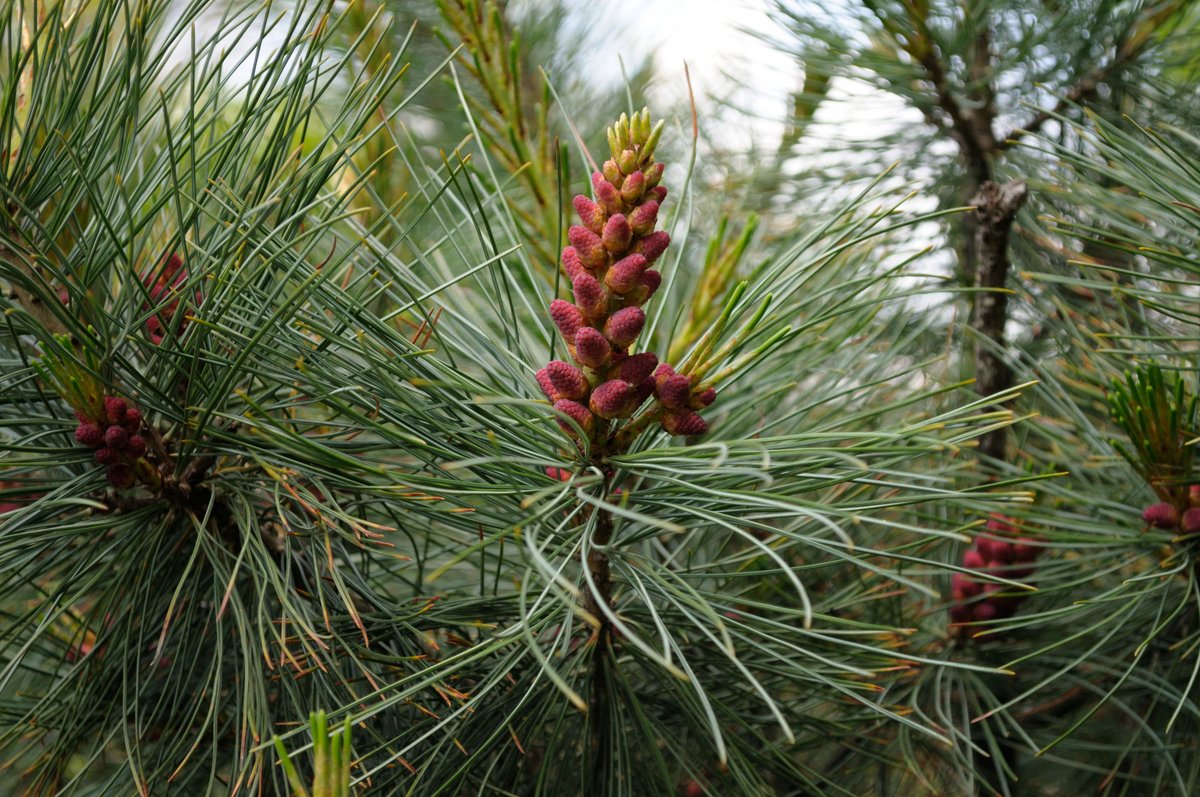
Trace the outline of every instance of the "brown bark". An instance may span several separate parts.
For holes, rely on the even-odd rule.
[[[949,121],[949,126],[940,125],[956,143],[965,161],[972,180],[976,184],[981,184],[991,178],[989,154],[994,145],[988,114],[964,109],[952,92],[948,75],[941,61],[930,47],[920,58],[921,65],[934,89],[937,106]]]
[[[909,51],[919,63],[933,89],[933,105],[925,110],[926,121],[945,133],[954,141],[967,168],[968,175],[963,199],[969,202],[983,184],[991,180],[993,175],[992,158],[998,148],[993,128],[996,112],[994,92],[990,82],[992,59],[990,30],[985,25],[981,25],[969,51],[969,88],[966,104],[961,103],[955,95],[949,74],[928,31],[924,30],[921,45]],[[962,218],[960,239],[957,245],[959,260],[958,276],[961,284],[968,286],[972,284],[977,262],[977,229],[971,216]]]
[[[611,608],[612,603],[609,559],[605,552],[594,547],[588,553],[587,566],[594,584],[594,591],[588,591],[584,607],[600,622],[594,636],[591,657],[590,691],[588,707],[588,738],[591,757],[590,768],[590,794],[599,797],[607,793],[607,780],[610,769],[610,702],[608,681],[612,632],[611,624],[601,607]],[[598,513],[594,545],[603,548],[611,542],[613,528],[611,513],[597,508]],[[603,494],[610,495],[610,479],[604,479]]]
[[[988,181],[982,185],[973,200],[976,229],[975,246],[978,259],[973,285],[983,292],[976,295],[972,326],[980,337],[975,346],[975,388],[980,395],[987,396],[1009,389],[1013,383],[1012,370],[1004,356],[1007,309],[1007,294],[1004,290],[1010,266],[1008,250],[1010,230],[1017,213],[1028,195],[1024,181],[1013,181],[1003,184]],[[1005,427],[987,432],[980,440],[980,452],[997,459],[1004,459],[1007,437]]]

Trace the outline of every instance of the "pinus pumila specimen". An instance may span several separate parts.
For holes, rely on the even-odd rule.
[[[581,224],[571,226],[560,263],[572,289],[574,303],[557,298],[549,304],[549,314],[573,361],[553,360],[537,373],[538,384],[562,418],[560,425],[577,442],[579,455],[603,474],[606,488],[614,487],[607,457],[622,453],[634,435],[655,421],[671,435],[702,435],[709,427],[696,411],[715,401],[715,388],[658,360],[654,352],[632,352],[646,322],[645,306],[663,281],[660,273],[652,267],[671,243],[668,233],[654,229],[668,190],[661,183],[665,165],[653,160],[664,122],[651,126],[648,108],[630,117],[625,114],[607,133],[611,157],[592,177],[595,200],[579,194],[573,202]],[[597,622],[595,638],[591,747],[598,760],[594,772],[603,773],[608,754],[602,721],[608,709],[604,671],[611,653],[611,592],[609,564],[603,549],[612,539],[612,522],[606,510],[600,510],[594,549],[588,557],[591,585],[585,605]],[[570,478],[565,469],[553,468],[548,471],[557,478]],[[651,406],[641,409],[652,396]]]

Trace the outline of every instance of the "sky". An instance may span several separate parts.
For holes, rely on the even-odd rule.
[[[769,44],[767,40],[788,40],[789,34],[771,14],[775,0],[561,0],[569,10],[576,25],[608,46],[598,47],[594,74],[620,76],[611,66],[617,54],[630,64],[647,51],[653,52],[660,78],[648,102],[662,101],[662,107],[674,107],[688,92],[684,68],[686,62],[706,139],[726,149],[743,152],[752,146],[773,149],[780,140],[790,113],[791,94],[803,85],[803,67],[797,58]],[[893,96],[862,82],[837,77],[808,134],[815,144],[823,138],[844,141],[851,139],[875,140],[885,129],[903,124],[924,124],[918,113]],[[560,0],[514,0],[519,17],[557,4]],[[742,112],[723,111],[716,98],[721,98]],[[826,4],[832,14],[843,0],[828,0]]]
[[[592,74],[612,76],[613,82],[620,81],[619,72],[611,67],[619,54],[626,63],[637,63],[646,52],[652,52],[660,80],[646,101],[672,107],[688,93],[684,64],[688,66],[702,124],[717,122],[714,97],[726,97],[746,108],[749,117],[738,120],[737,129],[722,130],[722,138],[742,139],[728,142],[732,146],[745,145],[748,137],[778,141],[789,96],[800,84],[803,73],[794,59],[770,47],[754,35],[770,35],[779,33],[768,12],[771,0],[561,0],[571,13],[570,21],[598,44]],[[522,17],[556,5],[556,0],[516,0],[516,16]]]
[[[790,95],[802,85],[803,67],[796,58],[767,43],[766,39],[788,39],[787,33],[772,16],[775,0],[508,0],[516,18],[529,18],[562,5],[568,9],[570,24],[583,33],[582,40],[597,43],[590,73],[619,83],[618,55],[627,63],[637,63],[647,51],[653,52],[659,78],[646,102],[661,107],[679,107],[689,94],[683,65],[688,67],[704,138],[727,150],[744,151],[755,145],[773,149],[778,143],[789,115]],[[896,99],[861,82],[837,79],[817,118],[826,136],[876,138],[882,125],[895,124],[905,109]],[[388,8],[404,20],[405,0],[392,0]],[[721,108],[717,98],[736,107],[739,113]],[[177,62],[187,58],[185,47],[175,54]],[[826,0],[827,5],[842,6],[845,0]],[[282,34],[278,29],[268,39]],[[245,41],[233,49],[250,45]]]
[[[700,111],[713,110],[712,97],[725,96],[748,112],[743,122],[744,135],[776,142],[782,133],[789,95],[801,86],[803,73],[795,59],[767,45],[759,36],[779,36],[781,31],[769,16],[767,0],[626,0],[605,6],[617,23],[634,29],[651,42],[664,81],[663,90],[681,95],[687,91],[682,64],[687,63],[694,89],[700,101]],[[737,136],[737,130],[724,130],[724,136]],[[731,141],[732,146],[749,142]]]

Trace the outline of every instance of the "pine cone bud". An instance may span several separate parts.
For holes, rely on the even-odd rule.
[[[104,399],[104,409],[107,420],[112,424],[118,424],[123,422],[127,409],[127,403],[123,398],[110,396]]]
[[[664,186],[658,185],[646,191],[645,196],[646,198],[657,202],[661,205],[665,200],[668,194],[668,189]]]
[[[637,168],[637,156],[635,152],[629,148],[620,153],[617,160],[617,164],[622,174],[629,176],[633,174]]]
[[[715,388],[710,387],[703,391],[692,395],[687,402],[690,409],[697,410],[709,406],[714,402],[717,394]]]
[[[586,273],[583,263],[574,247],[569,246],[564,248],[561,258],[563,270],[569,280],[574,280],[580,273]]]
[[[646,185],[650,188],[656,187],[660,182],[663,176],[665,169],[665,163],[657,162],[652,164],[644,170]]]
[[[561,299],[554,299],[549,306],[550,317],[564,339],[571,341],[582,326],[584,322],[580,309],[574,305]]]
[[[554,403],[554,409],[562,413],[572,420],[582,428],[585,434],[590,434],[594,426],[594,417],[588,409],[576,401],[562,399]],[[577,433],[574,427],[560,418],[558,422],[561,428],[573,437]]]
[[[691,378],[683,374],[676,374],[668,377],[657,385],[656,393],[659,400],[666,408],[674,410],[685,407],[690,397],[691,389]]]
[[[976,549],[969,549],[963,553],[963,567],[975,571],[981,571],[986,567],[987,563],[984,557],[980,551]]]
[[[606,214],[602,208],[584,195],[576,195],[573,200],[573,204],[582,224],[592,232],[599,235],[604,227]]]
[[[94,459],[98,464],[106,466],[115,464],[119,458],[119,454],[115,449],[107,447],[102,447],[95,450]]]
[[[708,425],[699,415],[692,411],[685,408],[670,411],[664,415],[661,422],[664,429],[671,435],[691,436],[704,434],[708,430]]]
[[[665,126],[665,121],[661,120],[651,128],[649,125],[649,114],[647,109],[643,109],[642,116],[644,125],[647,130],[645,139],[641,150],[643,161],[651,158],[654,154]]]
[[[1143,514],[1143,520],[1153,527],[1166,530],[1177,529],[1180,519],[1179,511],[1172,504],[1166,503],[1157,503],[1147,508]]]
[[[589,404],[591,411],[601,418],[612,419],[619,417],[626,412],[632,393],[630,384],[620,379],[614,379],[603,383],[595,388],[592,392]]]
[[[594,182],[595,195],[599,204],[607,214],[613,214],[622,211],[623,207],[622,199],[618,190],[613,183],[605,179],[601,179]]]
[[[628,216],[629,225],[634,233],[640,236],[646,235],[653,231],[657,218],[660,206],[658,202],[651,200],[636,207]]]
[[[1036,560],[1040,553],[1040,549],[1033,544],[1033,540],[1024,537],[1018,539],[1013,547],[1013,554],[1015,562],[1030,563]]]
[[[122,463],[118,463],[109,466],[106,474],[108,482],[118,489],[127,489],[133,486],[135,482],[135,477],[133,471],[128,465]]]
[[[129,456],[135,459],[141,458],[145,455],[147,448],[145,440],[141,435],[133,434],[128,439],[126,446],[126,451]]]
[[[609,360],[611,353],[611,345],[605,337],[597,330],[591,327],[582,327],[578,332],[575,339],[576,359],[583,366],[594,369],[600,368]]]
[[[622,363],[618,372],[619,378],[633,385],[639,385],[650,377],[658,362],[657,356],[650,352],[644,352],[631,356]],[[651,390],[654,382],[650,382]]]
[[[644,173],[640,171],[635,171],[627,176],[620,189],[621,196],[629,205],[637,202],[641,199],[646,187],[646,182]]]
[[[1190,505],[1194,507],[1200,507],[1200,484],[1194,484],[1189,487],[1188,492],[1188,500]]]
[[[546,368],[541,368],[534,374],[539,386],[546,398],[552,402],[557,401],[557,392],[550,378]]]
[[[560,360],[555,360],[548,363],[545,369],[551,384],[556,392],[555,400],[562,399],[576,400],[586,396],[589,385],[583,374],[574,366]]]
[[[630,407],[631,412],[641,406],[654,392],[654,384],[651,379],[647,378],[635,385],[633,389]]]
[[[967,575],[962,573],[954,573],[951,578],[951,588],[952,596],[958,601],[971,598],[981,593],[982,589],[982,585]]]
[[[181,318],[175,323],[173,328],[168,328],[167,324],[172,322],[178,313],[182,294],[181,290],[188,278],[188,272],[183,266],[183,259],[177,254],[172,253],[157,272],[146,273],[143,277],[143,282],[147,286],[150,299],[156,305],[154,314],[149,317],[145,323],[145,327],[152,342],[160,345],[167,336],[179,336],[187,327],[187,318]],[[198,306],[203,298],[198,290],[192,294],[192,301]],[[150,310],[149,305],[144,305],[143,309]],[[110,417],[110,421],[119,423]]]
[[[609,159],[602,164],[602,172],[601,177],[615,187],[620,185],[624,177],[615,160]],[[595,177],[593,177],[593,184],[595,187]]]
[[[121,449],[125,447],[128,439],[128,433],[123,426],[113,425],[107,428],[104,434],[104,441],[107,446],[114,449]]]
[[[161,344],[165,336],[165,328],[157,314],[147,319],[146,324],[147,331],[152,343],[156,345]]]
[[[27,501],[32,500],[31,498],[19,498],[15,497],[9,500],[0,499],[0,515],[15,511],[21,508]],[[0,490],[5,490],[20,487],[19,483],[0,480]]]
[[[134,408],[129,408],[124,415],[123,426],[131,433],[138,431],[141,425],[142,416],[140,411]]]
[[[164,268],[165,273],[174,276],[180,272],[183,266],[183,261],[181,256],[177,253],[172,252],[169,256],[166,264]]]
[[[90,448],[96,448],[103,444],[104,438],[104,434],[99,425],[90,423],[81,423],[74,432],[75,438],[79,443]]]
[[[609,268],[605,276],[605,284],[616,293],[625,294],[632,290],[640,284],[641,278],[646,268],[647,262],[643,255],[635,253],[622,259]]]
[[[994,562],[999,560],[1001,554],[1000,549],[1004,544],[999,541],[984,537],[980,537],[976,539],[975,545],[978,551],[988,563]]]
[[[654,263],[666,249],[670,242],[670,238],[668,233],[664,231],[656,231],[639,240],[634,250],[641,253],[646,259],[647,263]]]
[[[590,270],[596,270],[607,264],[607,256],[600,237],[582,226],[574,225],[568,229],[568,238],[578,255],[584,267]]]
[[[545,470],[546,475],[551,478],[560,481],[569,481],[573,473],[564,468],[556,467],[551,467],[546,467]]]
[[[975,622],[987,622],[996,618],[999,612],[998,607],[993,603],[987,600],[975,603],[973,613]]]
[[[603,230],[602,241],[605,248],[610,252],[617,254],[624,252],[629,246],[632,240],[633,231],[625,215],[618,213],[611,216],[606,223]]]
[[[607,311],[608,299],[599,281],[590,274],[583,272],[573,280],[573,293],[578,307],[585,317],[594,319],[604,315]],[[581,318],[581,327],[583,322]]]
[[[662,279],[661,275],[657,270],[647,269],[642,274],[640,281],[640,287],[638,293],[638,303],[643,304],[651,298],[660,286]]]
[[[1010,519],[1003,515],[998,513],[992,513],[985,526],[986,529],[1001,534],[1015,534],[1017,530],[1011,523]]]
[[[1200,507],[1191,507],[1184,512],[1180,524],[1180,530],[1185,534],[1195,534],[1200,533]]]
[[[608,318],[604,325],[604,335],[613,343],[619,346],[627,346],[634,342],[642,330],[645,320],[645,313],[639,307],[626,307],[619,310]]]
[[[1003,564],[1009,564],[1013,562],[1015,557],[1015,546],[1010,542],[999,540],[993,540],[991,545],[992,557],[993,562]]]
[[[676,373],[670,364],[663,362],[658,365],[652,374],[652,378],[657,386],[661,385],[667,379]]]

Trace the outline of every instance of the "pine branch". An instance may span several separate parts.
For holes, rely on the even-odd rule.
[[[996,151],[1003,151],[1019,144],[1025,136],[1038,134],[1047,121],[1060,116],[1070,108],[1094,98],[1100,86],[1124,67],[1135,61],[1153,47],[1157,33],[1157,26],[1187,7],[1185,3],[1167,2],[1148,9],[1142,19],[1123,32],[1115,44],[1115,52],[1110,60],[1094,67],[1077,79],[1052,108],[1038,110],[1025,124],[1016,126],[997,142]]]
[[[974,281],[975,287],[984,291],[976,297],[972,326],[983,339],[976,342],[975,351],[976,390],[982,397],[1006,392],[1013,384],[1012,370],[1006,359],[1005,327],[1008,316],[1006,283],[1011,265],[1008,253],[1010,231],[1018,211],[1027,198],[1025,182],[1020,181],[998,184],[989,181],[984,183],[972,201],[976,223],[976,246],[979,259]],[[1002,427],[988,433],[981,439],[980,452],[997,460],[1004,460],[1007,429]]]
[[[945,115],[949,122],[949,129],[939,124],[939,129],[945,129],[958,145],[974,184],[980,185],[991,179],[990,157],[994,149],[994,140],[991,129],[991,121],[986,105],[979,110],[968,111],[959,102],[950,84],[950,79],[931,33],[922,21],[912,16],[918,34],[913,40],[901,39],[900,44],[921,66],[936,98],[936,105]],[[984,39],[980,57],[987,57],[988,48]],[[927,113],[927,119],[934,120]]]
[[[611,720],[612,707],[610,693],[611,663],[614,652],[613,626],[607,616],[613,611],[610,565],[606,548],[612,542],[613,520],[610,512],[599,507],[591,549],[588,554],[587,563],[593,586],[586,594],[585,609],[600,622],[589,643],[592,647],[590,669],[588,680],[590,687],[588,706],[588,745],[590,753],[590,794],[600,795],[607,794],[613,777],[613,764],[610,738],[613,732]],[[605,476],[602,495],[611,495],[610,479]]]
[[[511,208],[525,243],[529,246],[539,271],[550,278],[557,270],[556,256],[563,227],[564,209],[557,191],[559,169],[567,166],[559,157],[557,141],[549,122],[549,93],[547,85],[538,86],[526,77],[534,72],[523,63],[525,52],[520,46],[519,34],[506,21],[504,5],[496,0],[437,0],[442,17],[465,46],[456,57],[480,87],[490,106],[479,118],[481,143],[505,164],[523,190],[523,197],[505,191],[504,200]],[[449,48],[451,42],[439,33]]]

